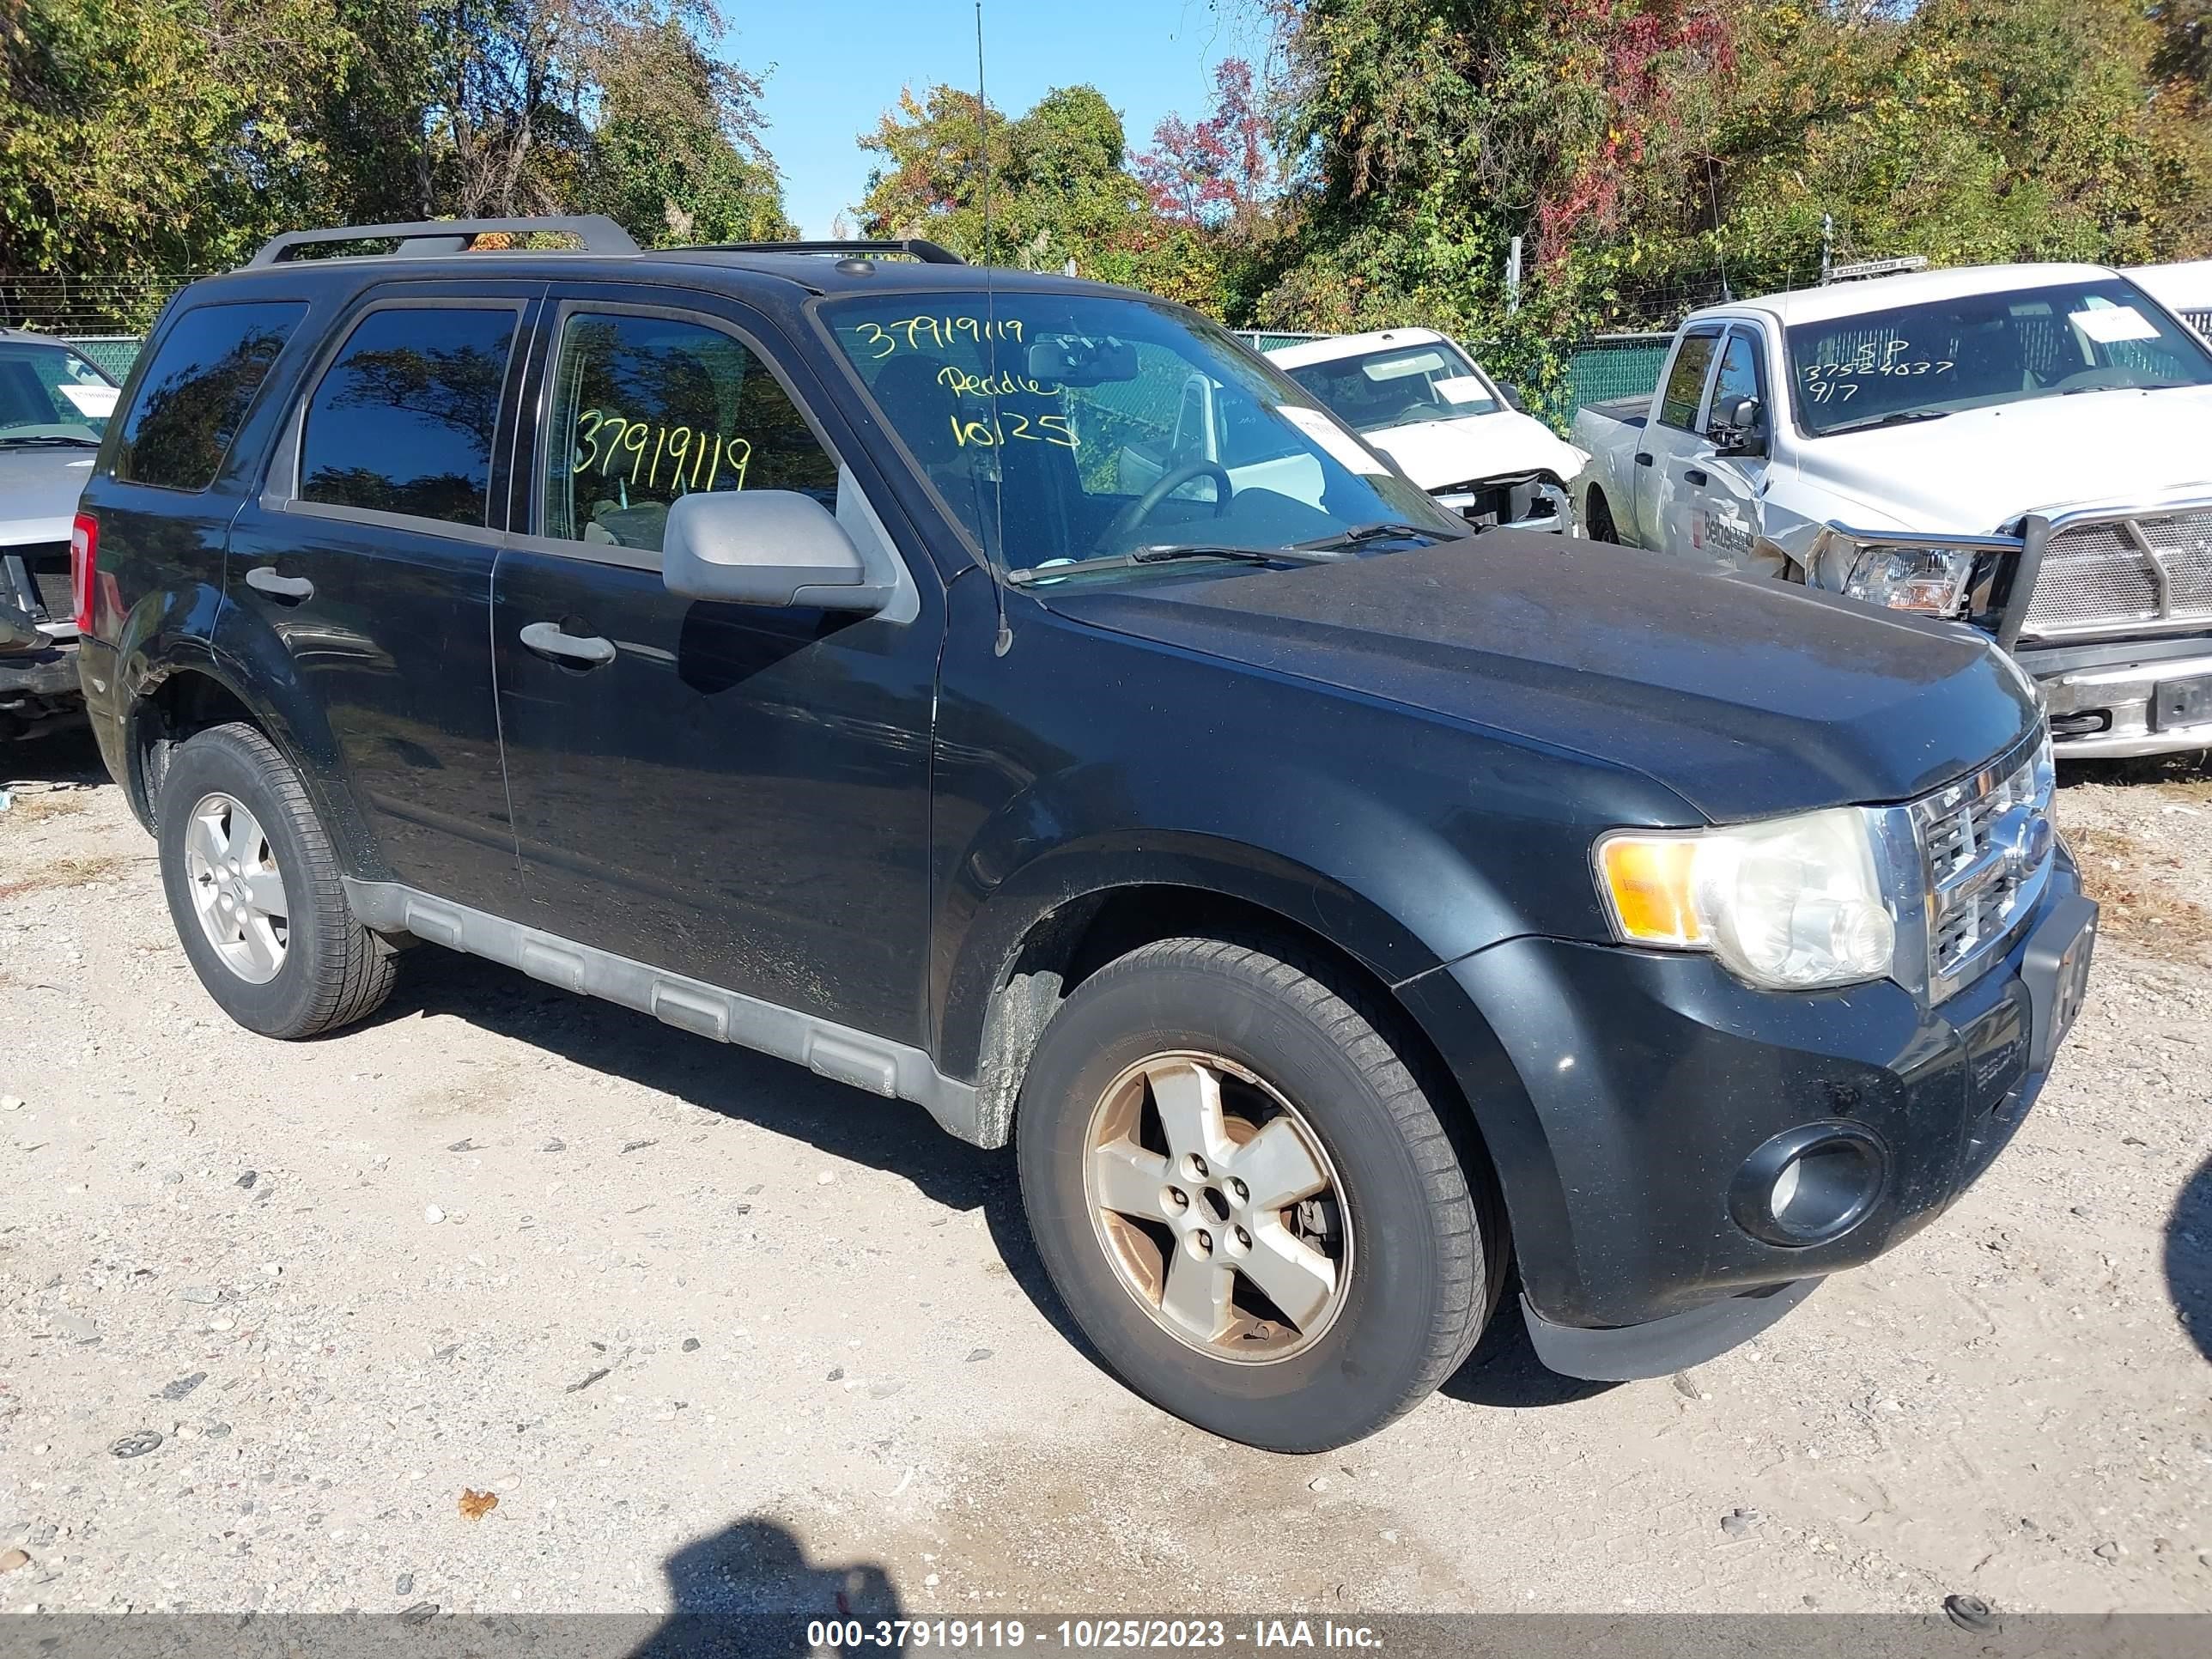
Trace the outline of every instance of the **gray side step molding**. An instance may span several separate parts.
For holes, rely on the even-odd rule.
[[[343,878],[349,906],[362,925],[378,932],[410,933],[422,939],[515,967],[541,981],[639,1010],[682,1030],[798,1062],[817,1074],[881,1096],[920,1103],[947,1132],[980,1145],[980,1112],[975,1087],[942,1074],[927,1052],[577,943],[395,884]]]

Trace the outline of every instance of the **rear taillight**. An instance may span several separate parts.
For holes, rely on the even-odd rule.
[[[74,519],[71,535],[71,573],[76,628],[83,635],[93,632],[93,599],[96,572],[98,528],[96,519],[80,513]]]

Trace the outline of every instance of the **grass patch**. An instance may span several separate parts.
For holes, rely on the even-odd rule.
[[[33,892],[83,885],[114,876],[127,868],[133,860],[117,855],[68,856],[54,860],[30,875],[7,882],[0,882],[0,899],[8,899]]]
[[[2065,836],[2079,862],[2085,888],[2103,908],[2101,932],[2151,956],[2190,963],[2212,951],[2212,909],[2190,895],[2186,886],[2201,886],[2180,856],[2158,853],[2126,831],[2097,826],[2069,827]]]

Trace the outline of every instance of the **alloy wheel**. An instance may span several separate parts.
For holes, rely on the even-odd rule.
[[[233,796],[221,793],[206,795],[193,807],[185,829],[184,856],[193,906],[204,934],[228,969],[240,979],[257,985],[274,979],[283,965],[289,942],[289,899],[269,837],[250,811]]]
[[[1124,1288],[1168,1333],[1214,1358],[1262,1364],[1286,1359],[1321,1338],[1342,1307],[1353,1265],[1352,1237],[1340,1182],[1321,1141],[1292,1103],[1246,1068],[1215,1054],[1179,1051],[1154,1055],[1127,1069],[1104,1092],[1092,1112],[1085,1145],[1085,1194],[1097,1237]]]

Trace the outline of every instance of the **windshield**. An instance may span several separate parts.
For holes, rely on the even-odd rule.
[[[1810,435],[1936,418],[1960,410],[2077,392],[2212,384],[2212,354],[2124,279],[2112,278],[1947,299],[1787,328],[1786,337],[1798,423]]]
[[[1357,430],[1368,433],[1425,421],[1443,420],[1493,413],[1500,406],[1478,371],[1454,343],[1441,341],[1382,349],[1287,368],[1290,377]]]
[[[96,444],[104,433],[118,391],[88,359],[58,344],[0,340],[0,442],[64,442]]]
[[[1283,550],[1389,521],[1439,538],[1465,529],[1323,413],[1293,385],[1213,326],[1166,306],[1112,296],[1018,292],[872,295],[825,303],[820,313],[886,420],[954,517],[1001,569],[1126,555],[1144,548],[1202,545],[1249,550]],[[1111,574],[1125,580],[1161,567],[1131,565]]]

